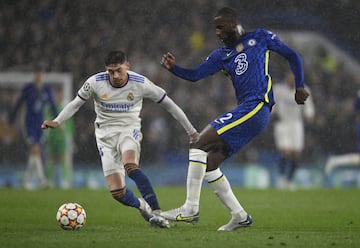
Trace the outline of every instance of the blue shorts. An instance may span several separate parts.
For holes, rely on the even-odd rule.
[[[248,103],[243,103],[239,105],[234,109],[219,116],[213,121],[210,124],[217,132],[225,142],[229,145],[230,149],[229,157],[240,150],[240,149],[256,136],[260,134],[267,126],[269,122],[270,118],[270,107],[266,103],[262,102],[252,102]]]
[[[27,140],[29,143],[30,144],[42,143],[43,141],[43,129],[41,129],[40,125],[34,126],[36,125],[27,125],[26,129],[27,135]]]

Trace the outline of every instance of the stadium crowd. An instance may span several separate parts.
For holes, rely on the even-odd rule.
[[[191,1],[172,0],[168,1],[152,1],[151,6],[142,1],[99,1],[95,0],[83,1],[19,0],[17,1],[2,1],[0,13],[0,52],[0,67],[2,71],[27,71],[34,62],[42,61],[46,66],[48,71],[71,72],[74,77],[73,89],[75,94],[90,72],[104,70],[99,65],[103,64],[103,57],[109,49],[120,48],[127,52],[134,71],[144,74],[165,89],[168,93],[183,109],[197,129],[201,130],[206,123],[235,104],[228,95],[234,94],[229,80],[223,75],[215,75],[203,82],[185,84],[161,67],[160,60],[163,53],[169,51],[175,54],[180,64],[187,66],[195,65],[205,58],[218,41],[214,33],[211,16],[218,7],[229,4],[244,13],[243,21],[245,29],[266,28],[274,31],[291,29],[298,30],[306,29],[297,22],[306,11],[292,1],[274,1],[277,3],[267,3],[267,10],[295,16],[288,26],[286,22],[269,18],[269,25],[254,6],[266,3],[257,0],[245,2],[195,0]],[[331,153],[353,152],[356,148],[354,124],[355,118],[353,103],[360,80],[348,72],[341,62],[320,45],[315,60],[307,61],[306,49],[300,49],[304,62],[306,83],[310,86],[317,112],[314,124],[306,127],[307,135],[303,161],[316,161]],[[167,164],[181,157],[187,157],[187,136],[167,112],[149,103],[144,105],[142,114],[143,124],[142,131],[146,134],[142,144],[142,162]],[[91,101],[78,114],[74,119],[76,123],[74,163],[97,163],[98,158],[93,133],[93,124],[94,116]],[[257,159],[257,154],[274,152],[272,131],[270,127],[266,132],[255,140],[250,150],[246,150],[234,158],[242,162]],[[14,156],[9,160],[15,162],[26,159],[24,152],[15,145],[6,143],[1,139],[1,152],[6,151]],[[330,29],[332,23],[323,24],[323,20],[330,14],[322,14],[318,19],[313,11],[312,24],[306,27],[313,30],[326,26]],[[274,83],[282,78],[283,66],[271,66]],[[342,8],[334,8],[333,11],[350,11],[352,4],[360,4],[355,1],[339,1]],[[2,120],[7,110],[8,100],[5,96],[0,98],[1,104]],[[317,1],[314,9],[321,9],[321,2],[328,4],[327,1]],[[208,94],[199,94],[205,89]]]

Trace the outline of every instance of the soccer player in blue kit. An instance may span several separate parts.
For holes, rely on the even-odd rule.
[[[33,72],[34,80],[23,87],[21,94],[17,100],[14,108],[10,114],[9,119],[10,124],[13,124],[16,118],[18,112],[24,103],[26,106],[25,124],[27,140],[30,146],[30,148],[28,160],[24,178],[24,186],[27,190],[33,188],[32,183],[34,173],[38,178],[40,187],[47,187],[47,180],[44,172],[43,163],[41,156],[43,137],[43,131],[41,127],[43,120],[45,105],[49,105],[53,116],[57,115],[56,107],[52,91],[50,87],[43,84],[43,79],[45,70],[42,65],[36,65]]]
[[[234,194],[227,179],[219,167],[222,162],[237,152],[251,140],[258,135],[265,129],[269,122],[271,108],[275,104],[272,89],[272,82],[269,72],[269,54],[272,50],[287,59],[294,74],[296,83],[295,100],[298,104],[304,104],[309,94],[304,88],[304,77],[302,61],[299,55],[285,44],[274,34],[266,30],[258,29],[252,32],[245,32],[237,20],[237,14],[235,10],[225,6],[217,11],[214,20],[216,34],[224,45],[216,49],[208,56],[204,62],[194,69],[186,69],[176,65],[174,56],[169,52],[163,55],[161,64],[178,77],[191,81],[196,81],[220,71],[224,72],[232,81],[238,105],[233,109],[219,116],[203,129],[197,141],[190,144],[186,202],[182,206],[162,213],[165,218],[175,221],[195,222],[199,221],[199,205],[202,182],[204,178],[224,205],[228,208],[231,214],[231,220],[217,230],[221,231],[231,231],[241,227],[249,227],[254,221],[241,205]]]

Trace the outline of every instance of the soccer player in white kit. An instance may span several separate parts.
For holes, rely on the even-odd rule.
[[[309,96],[306,104],[300,106],[293,101],[294,97],[295,83],[293,74],[289,71],[287,72],[283,81],[273,85],[274,96],[276,100],[276,104],[273,109],[273,114],[277,116],[274,127],[274,136],[276,148],[280,152],[279,171],[279,177],[276,185],[280,188],[294,188],[293,177],[297,167],[299,158],[304,147],[304,139],[305,135],[304,130],[304,121],[311,122],[315,114],[314,104],[312,98]],[[289,166],[288,171],[285,169]]]
[[[111,51],[105,59],[105,72],[98,73],[88,78],[78,92],[77,96],[69,103],[65,107],[53,121],[45,120],[41,128],[55,128],[68,119],[72,117],[89,98],[93,97],[96,115],[95,126],[95,133],[97,145],[101,159],[103,171],[110,191],[114,199],[127,206],[138,208],[143,217],[151,224],[163,227],[169,227],[168,221],[160,216],[161,210],[156,195],[148,178],[139,168],[140,148],[142,137],[140,112],[142,108],[143,99],[147,98],[161,105],[183,126],[192,141],[197,139],[198,133],[182,110],[167,95],[164,89],[157,86],[147,78],[130,70],[130,65],[123,51]],[[129,176],[136,184],[143,198],[137,198],[130,189],[126,187],[125,174]]]

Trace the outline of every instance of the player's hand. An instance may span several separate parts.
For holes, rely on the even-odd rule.
[[[53,121],[45,120],[41,126],[42,129],[53,128],[57,128],[59,125],[59,123],[55,121]]]
[[[307,89],[302,88],[298,87],[300,88],[296,88],[295,96],[295,100],[297,104],[304,104],[306,100],[309,96],[309,93],[305,90]]]
[[[170,53],[171,52],[167,52],[167,53],[163,55],[161,62],[161,65],[167,69],[170,70],[172,70],[176,62],[175,61],[175,56]]]
[[[190,145],[191,143],[195,143],[199,140],[199,136],[200,136],[198,132],[196,131],[190,135]]]

